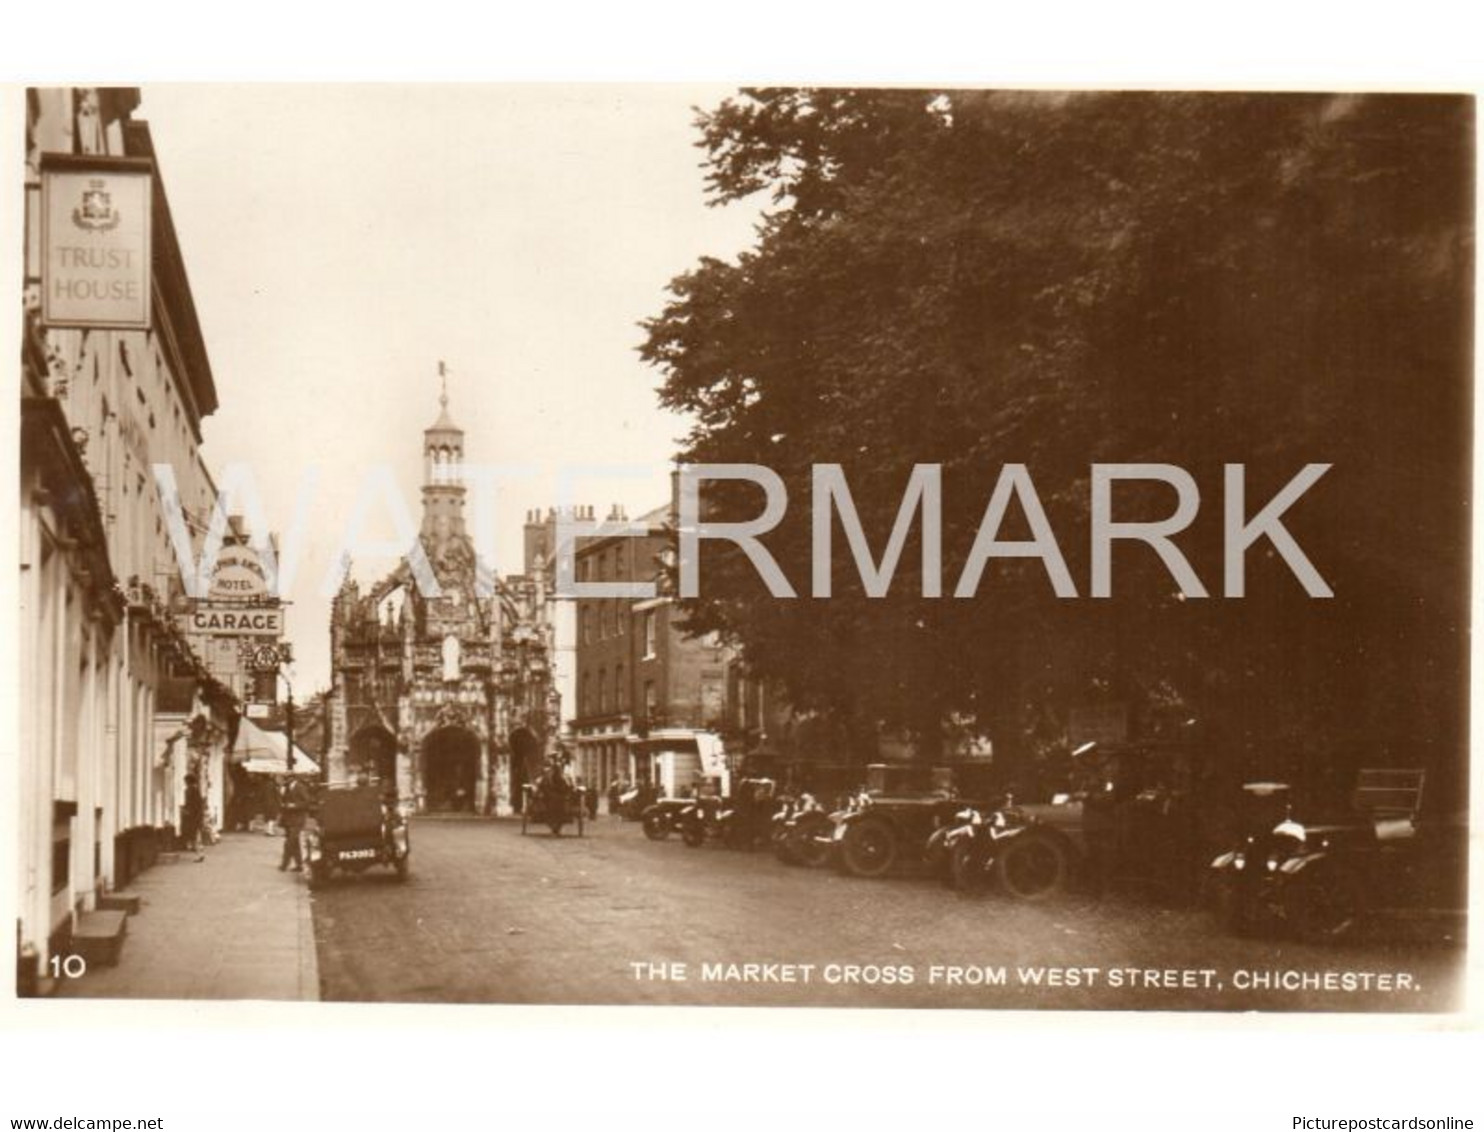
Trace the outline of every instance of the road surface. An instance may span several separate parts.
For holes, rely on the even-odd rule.
[[[402,883],[386,870],[336,880],[312,897],[322,996],[325,1000],[448,1003],[796,1005],[1024,1009],[1422,1011],[1458,1009],[1462,947],[1421,941],[1418,931],[1392,926],[1351,944],[1321,947],[1226,937],[1202,913],[1119,896],[1103,900],[1074,896],[1038,906],[950,892],[927,876],[866,880],[783,866],[769,855],[646,840],[637,826],[604,816],[582,838],[521,833],[518,821],[432,818],[414,820],[411,878]]]

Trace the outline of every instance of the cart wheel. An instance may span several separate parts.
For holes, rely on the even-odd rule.
[[[1001,851],[995,866],[1001,885],[1008,894],[1024,901],[1038,901],[1058,893],[1065,887],[1071,863],[1067,848],[1057,838],[1036,834],[1026,834],[1014,839]]]

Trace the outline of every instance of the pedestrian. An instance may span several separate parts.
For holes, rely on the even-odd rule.
[[[297,777],[290,776],[284,788],[280,804],[280,815],[284,831],[284,842],[279,871],[292,867],[293,871],[301,871],[303,866],[301,836],[305,823],[309,801],[306,788]]]
[[[280,811],[280,803],[283,787],[282,781],[277,779],[267,779],[258,790],[264,817],[263,831],[269,836],[277,836]]]
[[[181,834],[184,847],[189,851],[197,854],[196,858],[197,862],[205,861],[204,854],[200,852],[205,806],[199,783],[199,776],[194,772],[189,772],[185,779],[185,794],[182,810],[182,823]]]

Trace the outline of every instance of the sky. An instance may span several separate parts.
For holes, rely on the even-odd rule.
[[[693,107],[714,107],[732,88],[668,86],[147,85],[137,116],[149,121],[216,383],[221,408],[203,423],[203,456],[220,484],[228,464],[246,463],[258,487],[269,524],[288,544],[302,515],[300,562],[286,597],[296,696],[329,684],[327,575],[336,561],[370,468],[390,465],[415,522],[419,512],[422,431],[439,415],[439,360],[447,363],[450,414],[465,431],[466,460],[522,469],[497,496],[497,569],[517,572],[524,512],[567,498],[606,513],[617,502],[633,517],[665,501],[669,460],[688,423],[658,406],[659,373],[639,361],[640,321],[663,310],[668,282],[706,254],[729,259],[752,242],[763,201],[708,208]],[[392,554],[354,559],[353,575],[370,582],[395,568]],[[396,543],[390,511],[377,503],[366,537]]]

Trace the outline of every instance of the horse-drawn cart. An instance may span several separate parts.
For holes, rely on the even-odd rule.
[[[561,836],[563,827],[575,823],[578,837],[583,835],[587,804],[585,788],[573,785],[560,765],[554,765],[543,772],[535,782],[526,783],[523,788],[522,825],[521,831],[524,836],[532,824],[546,826],[554,836]]]

